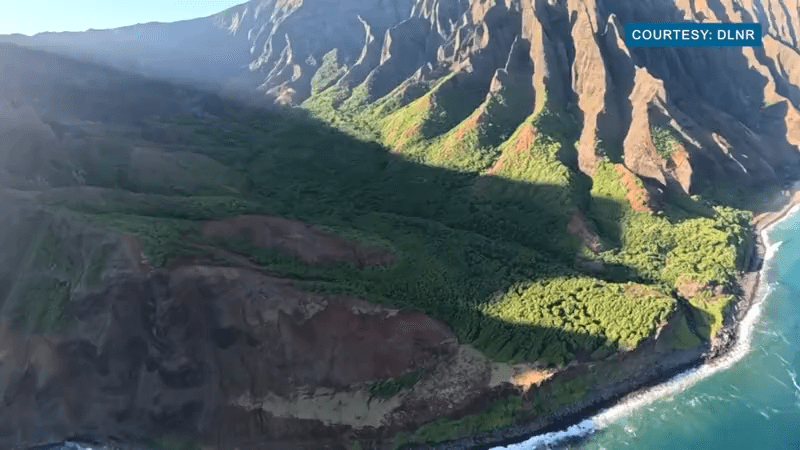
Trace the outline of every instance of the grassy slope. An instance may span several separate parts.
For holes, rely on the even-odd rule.
[[[567,114],[547,111],[526,120],[504,143],[486,139],[486,126],[475,126],[475,116],[489,109],[491,122],[505,125],[509,116],[491,105],[494,100],[503,105],[503,91],[487,101],[463,122],[455,124],[441,119],[437,123],[448,125],[428,134],[422,132],[434,118],[445,115],[436,96],[441,81],[429,92],[412,103],[385,111],[373,109],[361,114],[349,112],[348,120],[379,124],[377,134],[388,145],[417,161],[447,167],[464,173],[492,175],[481,181],[480,198],[489,194],[492,198],[512,201],[515,196],[537,197],[546,209],[566,212],[561,218],[545,215],[537,220],[552,241],[570,242],[564,226],[566,216],[576,209],[584,210],[611,248],[594,257],[621,271],[614,277],[645,285],[663,305],[643,309],[633,322],[623,315],[609,319],[625,323],[597,325],[601,321],[587,312],[586,306],[607,296],[617,298],[618,285],[607,288],[604,282],[590,288],[581,288],[583,277],[566,274],[558,289],[542,292],[557,276],[513,286],[506,294],[481,307],[484,313],[510,323],[546,324],[560,330],[579,330],[580,340],[591,340],[599,326],[605,339],[615,333],[614,344],[634,344],[652,332],[655,324],[678,306],[671,298],[682,283],[690,282],[710,286],[729,286],[738,272],[749,230],[749,213],[674,193],[660,213],[636,212],[628,204],[627,191],[611,163],[603,162],[592,180],[590,192],[585,193],[580,179],[564,162],[565,147],[577,133]],[[731,295],[705,298],[702,293],[682,304],[689,305],[693,333],[707,340],[720,328],[723,309],[730,303]],[[513,339],[491,337],[482,348],[497,359],[527,360],[538,351],[532,350],[527,359]],[[654,130],[654,142],[665,155],[674,145],[675,137],[666,130]],[[574,319],[565,318],[563,310],[557,310],[557,319],[550,318],[545,306],[563,304],[565,297],[570,311],[576,308],[581,310]],[[572,354],[568,349],[582,346],[568,343],[554,352],[569,361]],[[556,252],[570,248],[569,244],[555,245],[533,245],[538,250],[550,249]],[[391,94],[375,104],[395,104]],[[540,182],[551,187],[545,193],[538,189]],[[583,297],[574,295],[572,291],[590,292]],[[544,338],[558,347],[556,338]],[[528,186],[511,183],[507,180],[523,182]],[[694,340],[684,336],[683,344]],[[544,360],[560,361],[558,356]],[[519,340],[531,343],[527,336]]]
[[[568,115],[545,112],[527,119],[505,140],[497,143],[482,171],[423,165],[449,128],[441,126],[438,134],[414,136],[419,152],[413,162],[392,154],[363,135],[359,138],[314,125],[300,114],[277,115],[252,112],[227,116],[224,121],[183,120],[160,123],[160,136],[189,136],[190,144],[173,147],[213,161],[234,185],[211,193],[201,184],[184,183],[188,188],[153,186],[132,176],[125,149],[111,152],[122,156],[103,160],[114,165],[116,176],[101,178],[102,170],[89,171],[90,184],[169,196],[162,199],[119,195],[101,205],[62,199],[85,220],[139,236],[152,264],[162,267],[178,256],[197,256],[207,244],[227,246],[273,269],[304,280],[316,289],[363,294],[375,301],[421,310],[447,321],[463,341],[473,343],[494,358],[507,361],[539,361],[551,365],[564,365],[578,353],[591,354],[619,346],[631,347],[649,335],[677,306],[671,295],[679,279],[724,286],[736,272],[737,246],[743,239],[746,217],[733,210],[718,207],[703,218],[687,211],[681,219],[633,211],[627,203],[626,192],[610,163],[602,163],[588,192],[561,156],[575,132]],[[310,268],[284,255],[248,247],[240,242],[209,242],[198,233],[201,221],[244,213],[266,213],[299,218],[371,241],[379,241],[398,251],[398,262],[389,268],[361,270],[349,266]],[[571,259],[582,250],[580,242],[565,230],[570,215],[578,209],[585,210],[612,248],[595,257],[626,272],[619,278],[600,280],[574,271]],[[356,123],[349,131],[370,130],[370,125],[403,124],[426,118],[422,108],[437,88],[376,123],[377,109],[338,111],[330,103],[327,117]],[[715,317],[702,335],[714,330],[719,311],[711,299],[693,299],[689,304]],[[484,149],[493,145],[484,136],[473,141],[461,139],[462,153],[469,156],[469,142]],[[325,109],[317,96],[309,101],[316,114]],[[170,142],[161,142],[158,147],[173,155]],[[339,88],[334,86],[317,95],[325,96]],[[645,298],[647,308],[634,307]]]
[[[436,94],[446,78],[434,83],[431,91],[408,103],[398,91],[365,107],[351,92],[334,85],[315,94],[304,107],[347,133],[311,121],[300,110],[281,114],[248,111],[222,114],[222,121],[191,118],[161,121],[137,138],[109,139],[119,144],[79,149],[89,184],[118,190],[101,202],[84,202],[78,197],[48,198],[51,207],[69,210],[75,219],[138,235],[152,264],[164,267],[179,257],[204,255],[204,245],[221,246],[250,257],[253,261],[298,280],[311,290],[358,293],[376,302],[421,310],[448,323],[460,338],[500,361],[533,361],[560,367],[577,357],[601,359],[621,347],[634,347],[685,303],[692,319],[681,325],[676,347],[690,346],[718,329],[722,309],[728,300],[700,296],[681,303],[673,296],[679,280],[727,286],[735,275],[747,229],[747,215],[737,210],[705,204],[687,197],[671,203],[664,214],[634,212],[627,202],[625,188],[610,163],[602,163],[590,184],[571,168],[569,155],[578,132],[570,115],[547,110],[518,124],[509,119],[516,107],[503,99],[504,91],[481,105],[504,130],[468,127],[474,118],[467,110],[448,117],[449,111],[466,107],[448,93]],[[212,241],[200,236],[200,224],[205,220],[242,214],[273,214],[306,220],[347,236],[393,248],[398,262],[387,268],[309,267],[283,253],[254,248],[238,240]],[[621,271],[603,280],[573,269],[574,255],[585,252],[579,240],[565,231],[570,216],[581,209],[610,246],[595,258]],[[511,424],[520,405],[507,398],[475,418],[435,423],[404,439],[420,442]],[[157,146],[183,182],[178,186],[154,185],[131,164],[131,147],[141,145]],[[53,313],[36,305],[17,313],[21,321],[54,328],[61,301],[52,302]],[[558,392],[541,392],[537,405],[543,411],[581,395],[583,380]],[[403,390],[413,379],[374,385],[378,395]],[[333,75],[319,76],[318,87],[323,88],[338,71],[333,54],[323,64]],[[192,182],[213,173],[214,183]],[[393,154],[375,140],[402,153]]]

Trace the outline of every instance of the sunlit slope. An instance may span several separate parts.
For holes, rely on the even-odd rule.
[[[451,75],[371,99],[347,102],[355,92],[332,85],[311,97],[305,108],[263,110],[198,91],[14,47],[2,47],[8,114],[8,133],[37,130],[27,143],[4,151],[49,162],[23,170],[7,161],[3,166],[1,278],[8,281],[1,310],[8,351],[21,355],[5,379],[16,382],[30,364],[62,407],[91,409],[73,428],[86,431],[96,422],[111,433],[157,436],[176,433],[204,440],[203,429],[212,420],[231,428],[224,434],[239,444],[236,427],[249,427],[249,414],[275,414],[270,423],[313,421],[320,434],[341,427],[388,447],[385,432],[403,442],[426,443],[488,431],[552,413],[614,379],[614,362],[708,348],[736,289],[749,234],[748,215],[713,198],[689,197],[679,187],[659,188],[621,163],[600,141],[593,143],[598,159],[591,174],[579,170],[580,112],[549,97],[537,111],[512,89],[461,91]],[[115,416],[104,402],[83,403],[64,393],[79,378],[87,397],[115,389],[129,402]],[[37,409],[42,424],[30,432],[56,434],[65,418]],[[531,383],[516,381],[517,371],[552,382],[520,398]],[[21,393],[2,419],[11,424],[27,406]],[[653,132],[652,147],[679,146],[679,138]],[[306,433],[289,429],[279,439],[309,439]],[[84,360],[93,361],[74,373],[67,369]],[[162,394],[172,399],[167,409],[159,404]],[[181,407],[194,412],[179,421]]]
[[[180,207],[159,207],[160,200],[147,201],[121,196],[113,202],[82,201],[80,196],[65,201],[68,208],[80,212],[82,219],[140,236],[145,252],[156,265],[166,265],[181,255],[198,256],[209,243],[199,230],[203,220],[260,212],[295,218],[385,243],[400,255],[390,266],[373,273],[355,268],[315,269],[276,261],[275,271],[289,270],[305,279],[324,281],[326,288],[354,292],[381,303],[418,309],[445,320],[465,343],[474,342],[481,348],[493,347],[482,328],[513,328],[523,325],[540,326],[537,313],[508,312],[528,310],[526,296],[497,296],[538,280],[594,277],[602,282],[581,287],[602,297],[632,282],[670,297],[684,283],[723,289],[733,281],[747,216],[725,208],[712,209],[692,199],[657,206],[635,174],[602,161],[591,180],[576,170],[572,158],[576,128],[571,113],[548,108],[526,119],[522,114],[517,130],[503,137],[457,141],[459,154],[470,158],[474,152],[492,154],[486,164],[472,170],[446,158],[440,150],[478,114],[494,124],[494,115],[504,116],[509,108],[487,108],[494,98],[473,105],[474,113],[455,100],[458,90],[443,94],[447,79],[425,95],[381,119],[381,125],[392,131],[399,114],[407,114],[401,124],[422,129],[438,123],[442,128],[416,136],[416,153],[407,157],[367,141],[362,142],[321,125],[310,128],[302,116],[239,110],[220,105],[213,116],[185,113],[181,102],[211,101],[173,93],[171,117],[149,120],[144,102],[128,101],[111,121],[132,127],[122,134],[109,127],[94,131],[89,124],[76,126],[84,135],[66,150],[79,169],[83,184],[141,194],[177,196]],[[594,324],[591,343],[565,343],[560,363],[567,363],[575,353],[592,352],[603,346],[628,347],[654,332],[676,307],[675,301],[660,302],[644,319],[626,318]],[[582,299],[566,289],[549,289],[543,298],[553,304],[572,304],[593,323]],[[539,357],[521,340],[498,355],[535,362]],[[436,102],[437,113],[410,114],[427,101]],[[572,332],[571,326],[558,321],[548,324]],[[465,119],[447,119],[447,108],[456,108],[455,116]],[[119,83],[105,88],[113,93],[126,85]],[[233,208],[219,208],[236,198]],[[614,327],[633,327],[625,334]],[[698,258],[698,247],[709,253]],[[141,126],[129,120],[140,117]]]

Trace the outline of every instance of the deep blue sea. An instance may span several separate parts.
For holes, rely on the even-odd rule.
[[[736,349],[716,366],[697,369],[612,408],[563,432],[536,437],[524,443],[496,449],[527,450],[554,448],[580,450],[614,450],[618,449],[665,450],[693,449],[704,450],[800,450],[800,285],[800,215],[795,210],[793,215],[767,230],[765,242],[768,248],[759,294],[760,303],[753,307],[742,324],[742,336]],[[572,440],[577,436],[583,436],[578,442]]]

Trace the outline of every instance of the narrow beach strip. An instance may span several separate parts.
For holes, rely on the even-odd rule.
[[[800,212],[800,182],[791,189],[792,196],[782,198],[786,203],[779,211],[762,213],[753,219],[755,239],[752,244],[754,256],[740,282],[744,293],[738,303],[746,309],[735,325],[735,341],[726,352],[701,366],[679,374],[658,385],[633,392],[614,405],[588,418],[561,430],[534,436],[522,442],[502,447],[497,447],[492,450],[552,450],[589,436],[637,410],[659,399],[673,395],[720,371],[726,370],[744,358],[750,350],[755,328],[761,316],[763,303],[772,291],[772,287],[763,280],[770,267],[770,262],[780,246],[782,242],[770,242],[769,232],[780,223]]]

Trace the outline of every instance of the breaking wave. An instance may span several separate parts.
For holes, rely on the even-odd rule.
[[[713,362],[677,375],[666,382],[633,394],[621,402],[587,419],[564,430],[535,436],[523,442],[503,447],[497,447],[492,450],[547,450],[557,448],[580,439],[588,437],[627,416],[633,412],[657,400],[680,392],[715,373],[728,369],[743,358],[750,350],[754,333],[762,311],[763,301],[775,289],[776,283],[765,283],[763,278],[771,266],[773,258],[783,242],[771,242],[768,235],[775,226],[799,212],[800,205],[794,205],[786,215],[761,231],[761,238],[765,247],[764,262],[759,274],[760,282],[753,303],[739,325],[737,342],[729,352]]]

